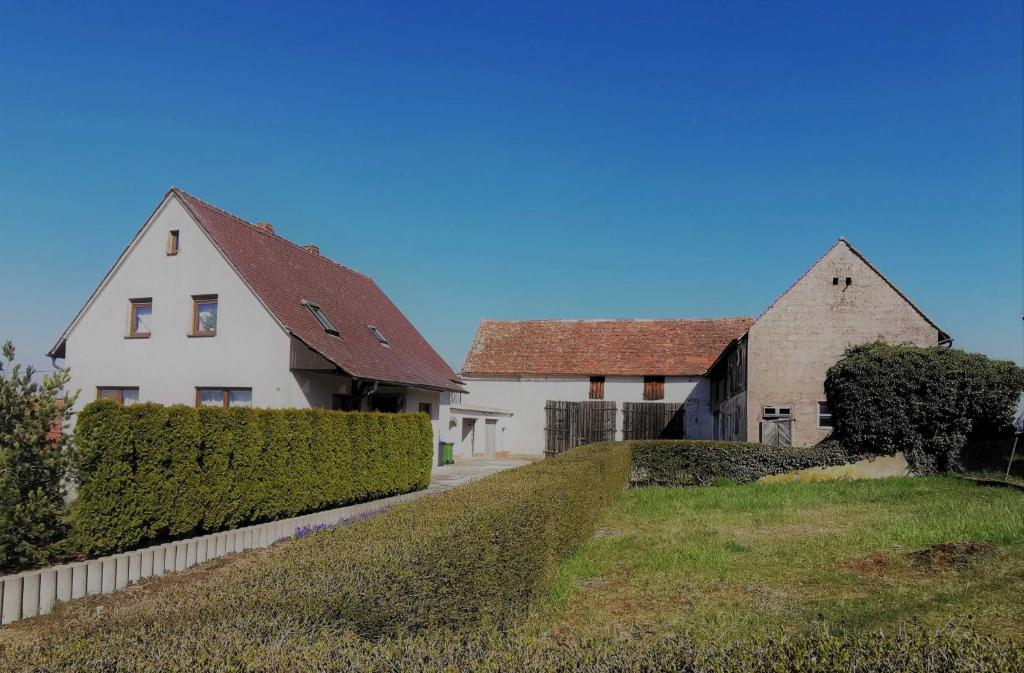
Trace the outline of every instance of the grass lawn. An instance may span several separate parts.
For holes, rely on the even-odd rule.
[[[562,563],[553,595],[529,620],[530,631],[599,633],[637,626],[656,631],[683,631],[723,641],[759,631],[798,631],[819,620],[856,630],[891,629],[908,621],[934,626],[970,620],[982,634],[1020,638],[1024,621],[1024,493],[1013,489],[984,487],[949,477],[848,482],[733,485],[674,489],[649,488],[627,491],[604,519],[596,535],[577,553]],[[914,554],[940,542],[985,542],[967,549],[941,549],[929,554]]]

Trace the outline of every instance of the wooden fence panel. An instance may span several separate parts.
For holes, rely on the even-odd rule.
[[[642,402],[623,402],[623,436],[624,440],[641,439],[680,439],[685,438],[685,416],[684,405],[680,403]]]
[[[615,402],[603,401],[584,401],[580,402],[560,401],[547,401],[545,407],[545,454],[550,457],[580,445],[597,442],[614,440],[617,408]]]

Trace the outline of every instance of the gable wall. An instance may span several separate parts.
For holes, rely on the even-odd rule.
[[[837,362],[848,347],[881,339],[894,343],[909,342],[922,346],[935,346],[939,332],[931,325],[876,273],[843,243],[836,246],[749,329],[747,409],[747,439],[758,442],[762,409],[766,405],[790,406],[796,418],[794,445],[812,445],[827,436],[828,430],[818,428],[817,403],[824,400],[824,382],[827,369]],[[846,276],[853,278],[850,287],[845,286]],[[839,277],[839,286],[832,285],[832,277]]]
[[[303,407],[310,405],[289,369],[289,337],[247,287],[174,197],[168,199],[68,335],[65,364],[72,369],[71,389],[80,389],[78,408],[96,398],[96,386],[139,386],[141,401],[194,404],[195,386],[252,387],[254,406]],[[190,338],[193,294],[219,294],[218,334],[210,338]],[[153,298],[152,335],[149,339],[127,339],[130,298]],[[180,230],[180,253],[172,257],[165,254],[169,230]]]

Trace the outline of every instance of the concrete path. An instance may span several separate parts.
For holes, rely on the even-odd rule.
[[[448,489],[468,483],[497,472],[530,464],[531,460],[519,459],[504,459],[482,460],[466,460],[449,465],[433,467],[430,485],[425,493],[430,493]]]

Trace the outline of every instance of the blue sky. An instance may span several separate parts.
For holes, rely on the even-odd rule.
[[[0,339],[14,339],[23,358],[47,367],[46,351],[171,184],[249,219],[271,221],[279,233],[372,276],[453,366],[459,367],[480,318],[683,317],[757,315],[840,235],[846,236],[964,348],[1021,361],[1024,300],[1021,2],[976,2],[464,3],[247,3],[221,4],[0,3]]]

